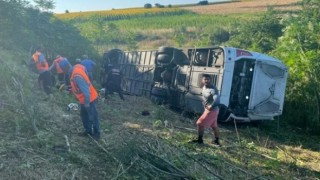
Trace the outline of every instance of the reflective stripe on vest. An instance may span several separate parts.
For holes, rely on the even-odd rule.
[[[83,93],[81,91],[77,85],[75,81],[75,77],[80,77],[84,79],[88,85],[89,86],[90,98],[90,103],[97,99],[98,98],[98,94],[97,92],[91,83],[88,77],[88,76],[85,71],[85,67],[79,64],[77,65],[75,65],[73,70],[72,73],[70,80],[72,91],[75,95],[78,100],[79,100],[80,104],[85,104],[85,97]]]

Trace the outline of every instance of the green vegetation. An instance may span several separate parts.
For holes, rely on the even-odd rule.
[[[177,45],[181,47],[208,46],[213,44],[213,43],[217,45],[228,40],[229,33],[233,31],[236,24],[247,22],[255,18],[248,15],[233,15],[227,16],[219,15],[215,16],[191,14],[186,14],[182,15],[174,15],[169,18],[165,16],[147,17],[113,21],[106,21],[101,18],[93,17],[86,21],[82,22],[72,21],[73,22],[67,21],[79,29],[82,35],[88,39],[94,44],[101,53],[107,49],[114,48],[133,49],[128,46],[134,41],[142,49],[149,49],[156,48],[162,45]],[[225,33],[227,38],[220,38],[221,33]]]
[[[127,20],[117,21],[113,23],[124,29],[128,28],[133,29],[163,29],[178,28],[182,26],[186,27],[205,28],[209,31],[214,29],[218,27],[222,27],[229,26],[237,21],[241,21],[240,22],[253,19],[254,18],[246,14],[234,16],[236,15],[223,16],[225,15],[216,15],[214,16],[210,15],[188,14],[183,15],[179,15],[173,16],[169,18],[160,16],[151,18],[139,18],[131,20]]]
[[[27,7],[22,1],[0,0],[0,84],[0,167],[1,179],[170,179],[185,177],[191,179],[320,179],[319,158],[319,136],[309,135],[309,132],[319,133],[319,57],[319,12],[320,4],[316,1],[304,1],[304,9],[294,16],[279,14],[274,11],[252,17],[248,15],[215,16],[182,14],[168,17],[136,18],[128,20],[107,21],[94,17],[80,23],[76,21],[61,21],[51,14]],[[221,126],[223,148],[218,149],[210,146],[201,147],[191,145],[186,142],[195,135],[194,126],[195,119],[185,119],[166,108],[153,105],[149,100],[138,97],[127,97],[126,102],[120,102],[117,97],[112,97],[105,103],[99,100],[98,105],[101,120],[102,140],[97,142],[75,135],[83,130],[78,112],[66,112],[66,104],[76,101],[71,95],[56,91],[53,99],[45,99],[45,95],[37,87],[37,76],[29,72],[26,62],[30,57],[30,47],[43,46],[50,61],[58,53],[68,57],[71,61],[85,53],[97,59],[101,52],[109,48],[117,48],[134,49],[138,48],[151,49],[161,45],[194,46],[205,46],[216,44],[229,44],[270,54],[280,58],[290,67],[290,78],[288,84],[285,108],[285,114],[281,117],[279,127],[276,121],[264,122],[257,127],[253,127],[247,124],[239,126],[235,129],[234,124]],[[151,116],[141,116],[141,111],[150,111]],[[66,144],[65,135],[70,143],[70,152]],[[206,133],[206,143],[210,140]]]
[[[164,45],[168,46],[191,47],[209,46],[216,45],[228,45],[256,51],[269,54],[283,60],[290,68],[290,73],[286,99],[284,116],[282,116],[282,123],[300,126],[308,132],[319,133],[320,123],[320,96],[318,92],[319,87],[318,76],[318,67],[317,63],[319,46],[317,31],[319,26],[317,23],[318,13],[316,10],[318,1],[312,1],[304,0],[301,4],[304,8],[300,11],[294,11],[290,13],[278,12],[270,8],[268,12],[257,14],[253,16],[246,14],[226,15],[208,15],[190,14],[172,15],[170,18],[158,16],[150,17],[139,17],[113,21],[95,17],[89,18],[86,22],[77,23],[76,19],[70,23],[79,29],[82,35],[91,41],[100,52],[112,48],[133,49],[137,47],[140,49],[153,49]],[[90,32],[94,32],[90,37]]]
[[[285,23],[286,26],[283,30],[284,32],[282,37],[278,41],[278,45],[275,50],[274,54],[283,60],[290,68],[290,76],[287,93],[287,106],[286,113],[284,117],[284,120],[292,124],[300,126],[315,133],[320,134],[320,96],[319,92],[320,88],[320,64],[319,60],[320,56],[320,35],[319,37],[320,26],[319,22],[320,14],[319,10],[320,6],[320,2],[315,0],[303,1],[303,9],[298,17],[290,17]]]
[[[318,21],[320,14],[318,10],[320,7],[319,1],[309,1],[305,0],[302,4],[303,8],[298,14],[290,15],[286,18],[280,19],[278,13],[270,8],[269,12],[259,19],[254,21],[239,28],[237,32],[231,36],[230,44],[239,47],[246,48],[270,54],[283,60],[289,68],[289,79],[286,92],[286,100],[284,109],[285,111],[282,117],[282,122],[303,128],[307,132],[315,134],[320,134],[320,99],[319,90],[320,86],[319,77],[319,56],[320,58],[319,49],[320,45],[318,33],[320,29]]]
[[[51,61],[58,53],[70,58],[71,60],[79,56],[83,53],[87,53],[92,56],[97,57],[97,55],[91,45],[86,39],[79,35],[79,31],[74,27],[61,21],[53,16],[51,13],[41,12],[39,10],[31,8],[25,8],[26,4],[22,4],[18,1],[0,1],[0,5],[1,9],[0,13],[1,21],[1,26],[6,28],[0,28],[0,41],[2,49],[20,51],[29,51],[30,47],[42,46],[45,47],[45,53]],[[26,54],[25,59],[28,59],[28,54]]]
[[[87,53],[93,56],[97,56],[96,52],[87,40],[80,35],[77,29],[52,16],[52,14],[44,12],[28,7],[27,3],[23,1],[11,1],[0,1],[0,20],[1,25],[0,34],[0,70],[1,74],[0,79],[1,86],[0,101],[0,132],[5,134],[8,138],[14,135],[19,135],[27,137],[42,130],[41,125],[47,120],[51,118],[51,114],[58,113],[54,111],[47,111],[51,105],[43,100],[45,96],[38,87],[37,80],[37,75],[30,72],[27,64],[31,57],[32,50],[39,46],[45,47],[45,53],[49,61],[53,59],[58,54],[66,56],[71,60],[82,55],[82,53]],[[6,137],[4,141],[9,141]]]

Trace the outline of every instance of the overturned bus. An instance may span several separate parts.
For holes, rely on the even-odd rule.
[[[208,74],[220,92],[220,111],[218,121],[229,121],[234,119],[238,121],[245,122],[260,120],[272,120],[274,117],[282,114],[284,102],[286,84],[288,73],[287,67],[279,60],[264,54],[244,50],[231,47],[217,47],[199,48],[181,49],[170,47],[161,47],[157,50],[137,51],[124,51],[117,49],[110,50],[104,54],[105,63],[118,63],[124,75],[124,79],[122,83],[123,90],[130,94],[150,97],[152,101],[158,104],[165,104],[182,109],[185,112],[200,113],[203,111],[202,100],[202,85],[201,80],[203,74]]]

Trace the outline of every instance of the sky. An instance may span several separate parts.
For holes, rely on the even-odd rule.
[[[113,8],[116,9],[122,8],[137,7],[143,7],[145,3],[149,3],[153,5],[157,3],[164,5],[173,4],[171,5],[178,4],[198,3],[201,0],[54,0],[56,8],[52,11],[55,13],[64,13],[66,9],[70,11],[68,12],[90,11],[103,10],[109,10]],[[208,2],[226,1],[224,0],[212,0]]]

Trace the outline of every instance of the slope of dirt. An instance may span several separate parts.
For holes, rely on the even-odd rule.
[[[264,11],[266,11],[269,6],[271,6],[278,10],[284,10],[282,11],[293,10],[298,10],[299,8],[296,3],[301,1],[299,0],[253,0],[255,1],[235,2],[229,3],[217,4],[202,6],[182,7],[184,9],[190,10],[197,13],[204,14],[225,14],[246,13],[254,13]]]

